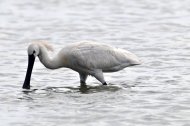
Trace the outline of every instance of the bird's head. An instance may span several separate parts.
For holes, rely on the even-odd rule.
[[[36,55],[37,56],[39,56],[40,52],[40,48],[38,44],[30,44],[28,47],[28,51],[27,49],[28,53],[28,66],[25,79],[23,86],[24,89],[30,89],[30,80],[31,76],[34,63]]]
[[[40,52],[39,45],[35,44],[32,44],[28,46],[28,54],[29,56],[33,55],[34,57],[38,56]]]
[[[28,66],[25,79],[23,86],[24,89],[30,89],[30,80],[31,76],[34,63],[36,57],[39,56],[43,52],[41,51],[43,47],[44,48],[51,51],[53,50],[53,47],[45,41],[37,41],[35,42],[34,42],[28,46],[28,51],[27,49],[28,53]]]

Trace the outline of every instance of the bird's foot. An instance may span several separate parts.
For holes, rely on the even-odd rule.
[[[103,85],[107,85],[106,81],[105,83],[104,81]]]

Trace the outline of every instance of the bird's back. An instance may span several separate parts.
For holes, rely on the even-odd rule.
[[[62,49],[60,53],[64,54],[66,59],[68,63],[71,67],[78,67],[90,69],[101,69],[106,72],[116,71],[128,66],[140,64],[140,63],[137,57],[133,54],[128,51],[121,49],[115,48],[109,45],[105,44],[98,43],[94,42],[78,42],[80,43],[75,43]]]

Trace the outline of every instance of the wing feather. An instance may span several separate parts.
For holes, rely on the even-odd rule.
[[[69,58],[73,65],[85,68],[93,69],[91,68],[98,69],[107,69],[122,65],[123,64],[127,64],[129,65],[135,63],[134,59],[135,55],[127,51],[122,49],[118,49],[105,44],[96,43],[92,42],[81,42],[68,47],[70,53]]]

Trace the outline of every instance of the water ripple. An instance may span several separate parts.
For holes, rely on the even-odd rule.
[[[190,99],[189,76],[190,72],[189,63],[190,48],[189,39],[189,0],[182,1],[178,0],[169,1],[161,0],[153,1],[141,0],[143,1],[135,0],[131,1],[127,0],[107,1],[98,0],[94,1],[80,0],[67,1],[65,0],[48,0],[45,2],[37,0],[28,1],[22,0],[13,1],[11,0],[1,1],[0,8],[0,58],[0,111],[2,115],[0,119],[2,125],[31,126],[36,125],[40,126],[47,125],[51,126],[72,125],[128,125],[138,125],[142,126],[153,125],[163,126],[164,125],[181,125],[186,126],[190,124],[189,118],[190,114]],[[80,87],[78,74],[68,69],[61,69],[53,71],[47,69],[41,65],[37,58],[35,64],[31,82],[32,88],[29,90],[21,90],[27,66],[27,54],[26,49],[31,40],[44,39],[50,41],[58,49],[65,45],[72,43],[76,41],[87,40],[97,41],[107,43],[117,47],[126,49],[134,53],[141,58],[143,64],[139,66],[131,67],[115,73],[105,74],[105,78],[109,84],[107,86],[103,86],[93,78],[88,78],[86,86],[82,85]]]

